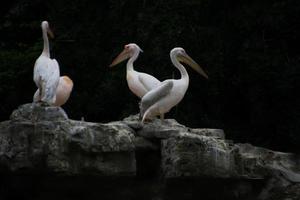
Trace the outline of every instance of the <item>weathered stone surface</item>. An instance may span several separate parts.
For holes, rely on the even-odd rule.
[[[287,179],[292,182],[300,182],[299,174],[300,170],[297,164],[297,160],[293,154],[272,151],[267,149],[255,147],[249,144],[238,144],[231,146],[223,140],[212,138],[214,137],[198,136],[196,137],[188,134],[183,137],[166,139],[162,141],[162,147],[163,169],[166,176],[171,178],[184,176],[191,177],[201,177],[230,178],[261,179],[266,178],[276,171],[282,174]]]
[[[300,194],[300,184],[294,184],[283,188],[272,188],[272,191],[269,191],[270,195],[271,194],[269,198],[271,200],[299,200]]]
[[[210,129],[206,128],[198,129],[189,128],[183,125],[178,123],[176,120],[172,119],[165,119],[163,122],[159,119],[154,119],[153,121],[142,124],[141,123],[138,115],[134,115],[124,119],[123,122],[124,123],[136,131],[136,134],[142,137],[147,138],[166,139],[172,137],[180,137],[186,134],[192,134],[205,136],[209,136],[217,138],[224,139],[225,137],[224,131],[220,129]]]
[[[12,113],[11,120],[0,123],[0,173],[23,174],[41,173],[47,175],[51,174],[68,177],[75,175],[81,177],[91,176],[96,177],[127,177],[130,184],[134,184],[137,188],[148,188],[145,181],[151,185],[147,192],[154,196],[148,195],[148,199],[193,199],[194,195],[199,199],[203,193],[210,199],[232,199],[247,200],[252,199],[273,200],[300,199],[299,189],[300,179],[300,158],[290,153],[277,152],[247,144],[236,144],[232,141],[226,140],[223,130],[217,129],[195,129],[186,127],[171,119],[162,121],[158,119],[142,124],[138,115],[131,116],[123,120],[104,124],[70,120],[61,108],[44,106],[39,104],[25,104]],[[97,179],[97,184],[106,184]],[[138,178],[133,180],[128,177]],[[112,179],[107,180],[112,184]],[[126,185],[122,180],[122,186]],[[124,194],[120,198],[124,198]]]
[[[299,158],[295,155],[291,153],[286,153],[273,151],[268,149],[253,146],[250,144],[236,144],[235,146],[238,150],[239,159],[237,159],[237,163],[240,167],[240,175],[243,172],[247,172],[248,176],[252,177],[253,176],[258,175],[266,177],[272,173],[279,173],[283,176],[288,180],[295,183],[300,182],[300,171]]]
[[[185,135],[179,138],[172,138],[166,139],[162,141],[162,165],[165,176],[169,178],[184,177],[201,177],[224,178],[232,178],[238,176],[237,172],[235,169],[235,162],[234,153],[232,153],[232,149],[227,143],[222,140],[218,140],[212,137],[185,134]]]
[[[135,149],[138,150],[155,150],[159,151],[160,147],[160,146],[151,141],[146,139],[142,137],[135,137],[134,143],[135,145]]]
[[[16,110],[11,114],[10,119],[13,120],[18,120],[22,121],[26,120],[33,121],[44,121],[42,120],[49,121],[61,121],[66,120],[69,118],[68,117],[64,110],[60,107],[46,107],[42,105],[39,103],[34,103],[32,104],[26,104],[22,105]]]
[[[205,128],[207,129],[189,129],[189,130],[191,133],[204,136],[213,137],[220,139],[225,139],[225,135],[223,130],[221,129],[209,129]]]
[[[134,175],[136,170],[135,167],[134,136],[132,130],[126,126],[121,124],[104,124],[76,121],[67,119],[65,113],[61,108],[53,107],[45,107],[35,104],[27,104],[12,113],[11,121],[7,121],[0,124],[0,166],[11,171],[30,170],[46,171],[69,174],[85,174],[92,173],[107,176]]]

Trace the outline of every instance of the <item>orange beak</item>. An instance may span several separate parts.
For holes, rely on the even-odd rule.
[[[110,65],[109,67],[112,67],[116,65],[129,58],[130,56],[130,51],[128,49],[124,49],[113,61]]]
[[[47,31],[48,35],[52,38],[54,38],[54,35],[50,28],[48,28]]]
[[[179,61],[184,63],[188,65],[194,69],[196,71],[207,79],[208,79],[208,76],[200,66],[200,65],[195,62],[190,56],[185,53],[186,54],[180,55],[178,55],[178,59]]]

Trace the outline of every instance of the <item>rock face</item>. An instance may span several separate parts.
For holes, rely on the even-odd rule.
[[[70,120],[62,109],[58,107],[45,107],[38,104],[24,104],[13,112],[9,121],[0,122],[0,181],[0,195],[0,199],[20,198],[25,199],[82,199],[88,195],[92,198],[113,199],[202,199],[237,199],[241,200],[256,199],[269,200],[300,199],[300,158],[293,154],[277,152],[247,144],[236,144],[226,139],[223,130],[217,129],[192,129],[184,126],[171,119],[163,121],[155,120],[146,124],[141,124],[137,116],[131,116],[121,121],[104,124]]]
[[[101,124],[69,120],[63,109],[56,107],[43,107],[39,105],[27,104],[20,107],[12,113],[10,121],[1,123],[0,146],[0,157],[1,167],[13,172],[18,171],[41,171],[67,174],[71,175],[88,173],[111,176],[121,176],[126,175],[131,176],[135,175],[134,138],[132,130],[126,126],[121,124]]]

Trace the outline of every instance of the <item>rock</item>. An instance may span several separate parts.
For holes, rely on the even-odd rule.
[[[256,174],[260,174],[262,176],[266,176],[270,173],[279,173],[285,177],[285,178],[291,182],[300,182],[299,171],[300,173],[299,159],[294,154],[288,153],[278,152],[263,148],[259,147],[252,146],[251,144],[235,144],[236,148],[238,149],[238,153],[239,157],[237,160],[237,162],[242,170],[242,171],[246,171],[251,172],[252,175]]]
[[[198,134],[196,135],[209,136],[214,137],[220,139],[225,139],[225,135],[223,130],[221,129],[210,129],[204,128],[206,129],[189,129],[191,133]]]
[[[14,111],[10,120],[0,124],[0,166],[11,171],[44,171],[69,174],[85,174],[89,173],[107,176],[121,176],[126,175],[131,176],[135,175],[135,170],[134,135],[131,129],[122,124],[103,124],[68,120],[64,111],[58,107],[45,107],[35,104],[26,104]]]
[[[160,146],[151,141],[146,139],[142,137],[135,137],[134,143],[135,145],[135,149],[138,150],[153,150],[158,151],[160,148]]]
[[[235,163],[234,154],[228,144],[222,140],[218,140],[212,137],[202,136],[191,136],[187,134],[185,136],[178,138],[170,138],[162,141],[162,165],[163,171],[165,176],[169,178],[184,177],[201,177],[224,178],[234,178],[238,176],[237,172],[235,168]]]
[[[39,103],[34,103],[30,104],[26,104],[22,105],[16,110],[11,114],[10,118],[11,120],[20,121],[26,120],[33,121],[44,121],[42,120],[49,121],[59,121],[66,120],[69,118],[68,117],[64,110],[60,107],[52,107],[54,106],[47,107],[43,106]]]
[[[42,174],[46,177],[50,176],[68,177],[73,176],[79,177],[78,188],[83,187],[87,176],[98,177],[106,177],[110,179],[95,179],[96,184],[107,189],[106,182],[112,184],[107,193],[100,189],[95,189],[104,194],[114,193],[118,199],[126,198],[126,192],[117,196],[113,181],[118,178],[118,188],[131,188],[130,184],[136,185],[134,191],[141,192],[140,200],[146,191],[148,199],[191,199],[203,197],[210,199],[232,199],[247,200],[252,199],[269,200],[300,199],[299,187],[300,183],[300,159],[295,154],[278,152],[248,144],[236,144],[230,140],[226,140],[223,130],[217,129],[199,129],[189,128],[172,119],[162,121],[158,119],[142,124],[137,114],[121,120],[104,124],[70,120],[62,108],[56,107],[49,107],[38,104],[24,104],[12,113],[11,120],[0,123],[0,178],[8,176],[8,181],[16,174]],[[61,183],[61,178],[54,178],[53,185],[66,185]],[[71,181],[66,184],[77,185]],[[126,177],[121,182],[120,177]],[[48,182],[47,177],[43,181]],[[131,198],[137,196],[132,194]]]
[[[288,186],[283,189],[284,188],[279,188],[273,189],[273,191],[271,193],[271,197],[268,199],[281,200],[299,200],[300,194],[300,184],[293,184]]]

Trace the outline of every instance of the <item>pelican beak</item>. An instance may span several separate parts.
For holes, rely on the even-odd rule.
[[[54,38],[54,35],[50,28],[49,29],[48,27],[47,32],[51,38]]]
[[[188,65],[194,69],[196,71],[207,79],[208,79],[208,76],[200,66],[200,65],[195,62],[190,56],[185,53],[181,55],[178,55],[178,59],[179,61],[184,63]]]
[[[116,65],[129,58],[130,56],[130,51],[128,49],[124,49],[113,61],[110,65],[109,67],[112,67]]]

